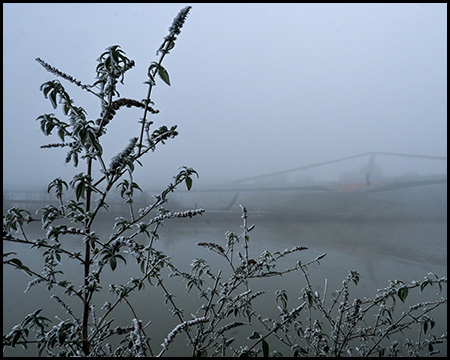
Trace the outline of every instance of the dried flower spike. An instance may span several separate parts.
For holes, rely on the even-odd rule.
[[[191,8],[191,6],[187,6],[179,11],[179,12],[175,18],[169,30],[170,34],[168,35],[171,36],[179,35],[189,12]]]

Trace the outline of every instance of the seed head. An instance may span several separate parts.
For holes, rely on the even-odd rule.
[[[189,12],[192,6],[188,6],[180,10],[176,17],[175,17],[171,26],[169,29],[170,35],[168,36],[173,36],[178,35],[181,33],[181,29],[183,26]]]

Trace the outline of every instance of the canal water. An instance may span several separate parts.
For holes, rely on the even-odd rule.
[[[358,271],[361,277],[358,286],[350,286],[350,298],[374,297],[378,289],[386,287],[389,280],[397,279],[402,281],[421,280],[431,272],[441,277],[447,275],[447,223],[446,218],[403,219],[394,221],[357,218],[337,219],[323,218],[317,221],[291,215],[284,221],[255,213],[249,208],[249,225],[256,224],[250,235],[250,257],[255,258],[265,251],[280,251],[303,245],[309,249],[292,254],[279,263],[279,271],[292,266],[299,260],[305,263],[324,253],[326,258],[308,268],[314,290],[322,294],[326,278],[330,298],[333,291],[338,289],[350,270]],[[199,218],[167,220],[160,231],[156,247],[171,257],[180,270],[189,272],[193,258],[202,258],[207,260],[214,274],[221,270],[226,274],[227,270],[224,259],[202,247],[196,246],[197,242],[214,242],[225,248],[226,244],[225,232],[230,231],[240,235],[242,222],[239,212],[230,213],[221,220],[217,214],[207,212]],[[64,318],[68,316],[60,306],[49,297],[53,292],[64,297],[59,289],[46,290],[44,285],[36,285],[24,295],[24,291],[31,278],[23,273],[4,266],[3,277],[3,333],[7,332],[26,315],[40,307],[44,308],[43,314],[58,324],[58,317]],[[152,339],[153,353],[158,353],[166,335],[179,323],[165,307],[163,293],[160,288],[147,286],[145,290],[132,295],[129,300],[138,315],[146,323],[151,320],[146,332]],[[301,273],[292,273],[285,276],[266,279],[256,279],[251,289],[265,291],[265,295],[255,300],[255,310],[264,317],[275,317],[278,313],[275,297],[275,290],[285,289],[289,297],[288,309],[300,305],[301,288],[305,286],[305,280]],[[109,284],[124,282],[140,274],[131,257],[127,257],[127,266],[120,261],[116,270],[103,278],[102,283],[104,291],[98,295],[95,302],[99,313],[101,305],[106,301],[112,302],[114,298],[107,290]],[[176,295],[175,301],[184,311],[186,318],[195,313],[202,303],[196,291],[187,294],[185,284],[177,277],[165,279],[165,283],[170,292]],[[4,242],[4,252],[16,252],[23,263],[33,268],[42,265],[41,251],[12,243]],[[443,306],[434,312],[436,323],[433,332],[438,336],[447,331],[447,307]],[[180,334],[165,356],[191,356],[184,337]],[[411,294],[407,299],[408,306],[420,301],[438,299],[447,293],[437,294],[437,288],[427,288],[422,295]],[[114,314],[115,324],[125,326],[130,324],[133,316],[128,306],[122,306]],[[82,268],[73,261],[62,263],[68,277],[79,283],[82,277]],[[236,346],[246,343],[254,328],[247,326],[230,332],[229,336],[237,337]],[[32,346],[27,350],[5,350],[4,356],[36,356],[36,349]],[[269,340],[270,350],[278,350],[285,356],[292,356],[292,351],[275,341]],[[107,237],[112,224],[105,221],[96,229],[100,236]],[[67,248],[82,250],[81,239],[73,239],[66,242]],[[38,223],[30,226],[30,237],[43,236]],[[74,299],[69,299],[67,304],[72,305],[75,313],[80,313],[80,304]],[[446,345],[440,348],[442,355],[446,355]]]

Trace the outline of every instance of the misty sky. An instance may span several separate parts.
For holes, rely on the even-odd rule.
[[[56,78],[34,60],[38,57],[85,83],[92,84],[95,80],[96,59],[109,46],[118,44],[137,65],[125,75],[125,84],[118,87],[121,97],[144,99],[147,93],[146,76],[148,65],[158,59],[156,52],[179,10],[188,5],[193,6],[174,48],[163,63],[172,78],[170,87],[158,80],[151,97],[160,113],[152,118],[156,125],[178,125],[180,135],[141,160],[145,166],[136,168],[135,177],[141,186],[147,188],[154,182],[169,183],[182,165],[194,167],[200,174],[199,185],[211,182],[218,183],[373,151],[447,156],[447,4],[242,4],[238,3],[95,4],[3,4],[3,185],[32,183],[44,187],[56,177],[63,176],[68,183],[73,175],[87,170],[82,162],[77,169],[65,163],[66,149],[39,149],[44,144],[59,142],[58,136],[44,137],[35,118],[46,113],[54,113],[63,121],[61,109],[54,110],[39,90],[40,84]],[[106,162],[126,146],[130,138],[139,134],[140,110],[121,109],[108,127],[104,148]],[[77,106],[84,106],[90,119],[98,119],[100,106],[98,99],[60,78]]]

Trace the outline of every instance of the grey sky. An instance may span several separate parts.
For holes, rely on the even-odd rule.
[[[35,61],[36,56],[85,83],[94,83],[96,58],[108,47],[117,43],[137,65],[126,74],[124,87],[119,88],[122,97],[144,99],[147,91],[146,78],[147,69],[178,11],[189,4],[192,9],[173,50],[163,62],[171,77],[171,87],[159,81],[153,92],[154,105],[161,112],[152,119],[156,125],[178,125],[180,135],[143,160],[144,167],[136,170],[137,180],[169,182],[183,164],[199,171],[201,183],[219,182],[287,169],[371,151],[447,156],[447,4],[206,4],[166,3],[162,4],[3,4],[3,179],[5,185],[32,183],[44,186],[60,175],[69,180],[73,174],[85,171],[83,164],[76,168],[64,162],[66,149],[39,149],[40,145],[59,141],[57,136],[44,137],[35,119],[42,114],[54,112],[60,119],[64,118],[60,110],[54,110],[38,89],[41,84],[55,78]],[[140,111],[120,110],[109,127],[104,148],[107,161],[126,146],[129,139],[137,134]],[[76,104],[86,108],[91,119],[98,118],[99,102],[95,98],[61,79]]]

